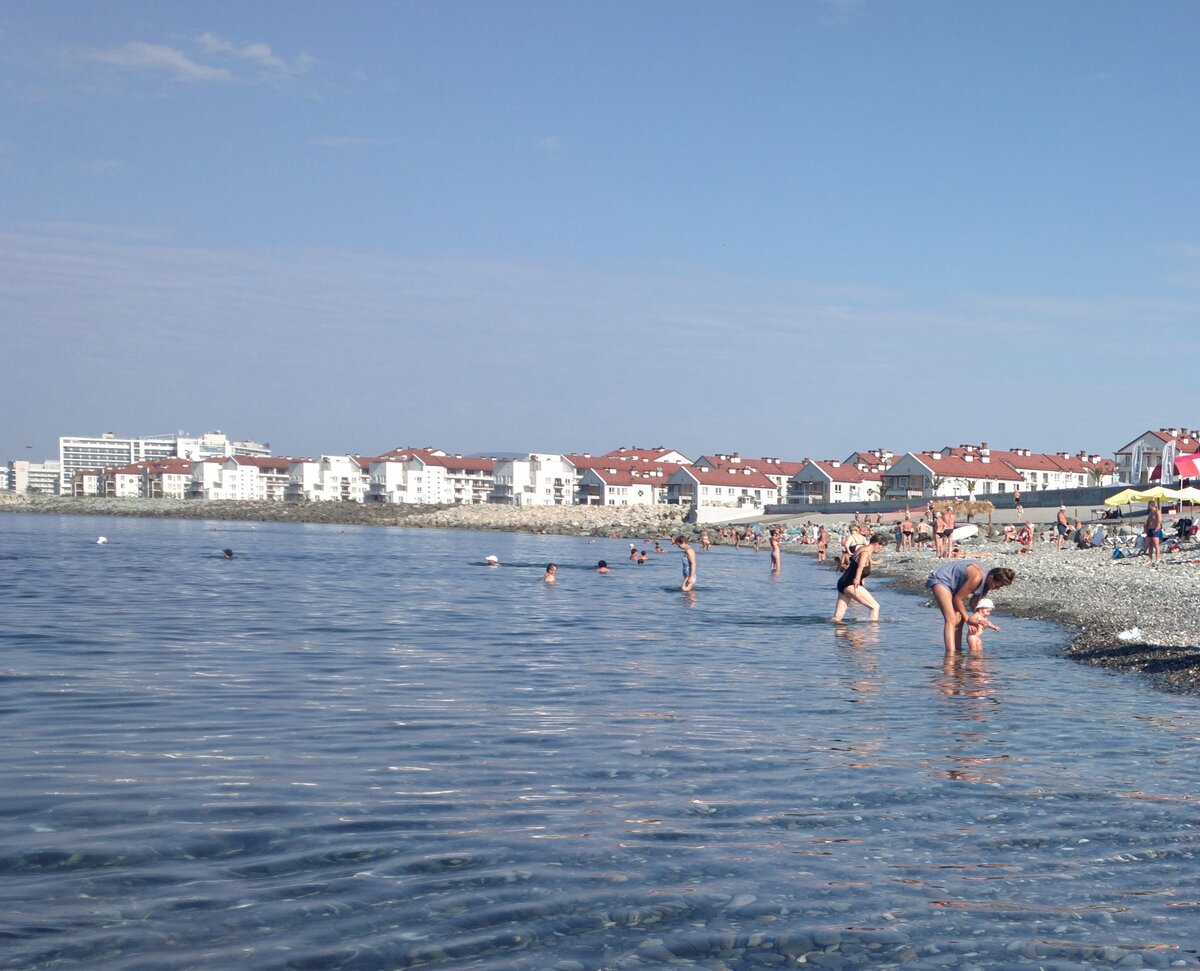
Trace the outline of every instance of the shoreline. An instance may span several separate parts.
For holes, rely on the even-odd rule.
[[[1076,662],[1141,675],[1161,690],[1200,695],[1200,635],[1196,592],[1200,584],[1200,545],[1192,542],[1176,553],[1163,555],[1161,567],[1150,569],[1145,556],[1111,560],[1111,547],[1079,551],[1067,543],[1060,552],[1054,543],[1036,542],[1030,554],[1018,555],[1003,543],[983,538],[965,544],[964,553],[986,566],[1011,566],[1018,574],[1016,583],[995,595],[999,613],[1061,624],[1071,636],[1063,654]],[[700,528],[682,521],[678,507],[612,506],[391,506],[336,502],[306,503],[34,497],[0,497],[0,512],[406,527],[411,528],[448,528],[621,539],[670,537],[680,532],[695,535]],[[898,550],[888,547],[875,572],[899,590],[923,596],[925,577],[940,562],[929,549]],[[815,556],[815,547],[785,541],[783,552]],[[769,518],[777,525],[836,517],[798,516]],[[720,526],[705,526],[715,541]],[[830,542],[831,551],[838,545],[836,532]],[[853,510],[836,520],[847,523]]]
[[[1013,585],[990,594],[997,604],[997,617],[1008,615],[1060,624],[1070,636],[1063,655],[1079,663],[1144,676],[1155,688],[1200,696],[1200,633],[1197,629],[1196,591],[1200,583],[1200,546],[1194,543],[1176,553],[1163,555],[1161,567],[1151,568],[1145,556],[1112,560],[1111,547],[1078,551],[1068,542],[1061,551],[1052,543],[1036,542],[1031,553],[1018,555],[1002,542],[984,540],[964,545],[965,559],[978,561],[985,569],[1002,566],[1014,569],[1018,575]],[[924,585],[929,573],[945,560],[924,549],[897,551],[893,546],[882,553],[873,575],[890,580],[891,588],[932,600]],[[815,546],[786,545],[790,552],[815,556]]]

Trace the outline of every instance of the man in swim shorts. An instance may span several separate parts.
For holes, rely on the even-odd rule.
[[[1150,558],[1149,562],[1152,567],[1160,562],[1162,531],[1162,517],[1161,506],[1156,502],[1151,502],[1148,506],[1145,527],[1145,548]]]

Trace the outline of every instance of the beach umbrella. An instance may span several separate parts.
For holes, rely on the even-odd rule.
[[[1190,504],[1194,504],[1200,501],[1200,489],[1194,486],[1191,486],[1178,490],[1179,498]]]
[[[1167,501],[1174,502],[1181,498],[1179,491],[1165,488],[1161,486],[1157,486],[1148,490],[1136,493],[1132,498],[1135,502],[1158,502]]]
[[[1129,504],[1133,501],[1138,494],[1136,489],[1127,488],[1111,496],[1104,500],[1104,505],[1109,506],[1117,506]]]

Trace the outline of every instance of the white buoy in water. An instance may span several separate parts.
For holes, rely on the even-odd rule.
[[[105,536],[99,536],[95,543],[100,544],[106,544],[108,541]]]

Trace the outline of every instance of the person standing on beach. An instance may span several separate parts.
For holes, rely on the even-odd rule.
[[[770,556],[770,573],[778,576],[781,572],[781,543],[780,534],[778,529],[772,529],[769,534]]]
[[[902,548],[907,549],[912,549],[912,540],[914,528],[909,510],[906,508],[903,520],[900,525],[902,544]]]
[[[1060,504],[1056,519],[1057,546],[1060,551],[1062,550],[1064,541],[1069,531],[1069,524],[1065,504]]]
[[[818,527],[816,541],[818,562],[823,562],[826,558],[828,539],[828,532],[823,524]]]
[[[940,510],[935,512],[934,525],[934,535],[935,555],[940,558],[945,555],[943,536],[945,526],[944,513]]]
[[[697,576],[695,552],[690,545],[686,536],[682,534],[675,537],[674,543],[681,551],[683,555],[682,566],[683,579],[681,591],[686,592],[691,591],[695,585]]]
[[[1148,506],[1145,527],[1145,545],[1147,553],[1150,557],[1149,564],[1154,567],[1160,563],[1162,531],[1162,515],[1160,503],[1152,502]]]
[[[1023,514],[1020,489],[1014,491],[1013,495],[1014,499],[1014,508],[1016,519],[1021,522]]]
[[[943,554],[948,557],[953,554],[953,534],[956,524],[956,514],[953,505],[949,505],[943,512]]]
[[[1015,579],[1015,572],[1008,568],[994,568],[986,571],[978,562],[959,560],[941,565],[931,572],[926,582],[926,589],[930,590],[944,618],[944,641],[946,654],[954,654],[962,648],[963,625],[967,623],[973,611],[974,604],[994,590],[1009,586]],[[969,605],[968,600],[975,602]]]
[[[866,544],[857,548],[849,565],[837,582],[838,598],[832,622],[842,622],[850,603],[858,603],[870,609],[870,621],[878,621],[880,608],[878,603],[866,588],[863,582],[870,574],[874,556],[879,554],[887,546],[888,538],[884,532],[876,532]]]

